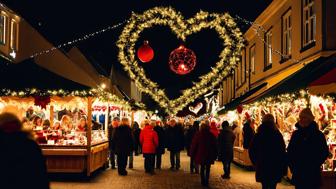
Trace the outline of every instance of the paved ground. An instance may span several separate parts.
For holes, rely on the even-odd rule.
[[[117,170],[108,169],[104,171],[99,172],[89,180],[85,180],[71,176],[66,178],[59,178],[59,176],[52,178],[51,187],[53,189],[129,189],[137,188],[146,189],[174,189],[181,188],[186,189],[203,188],[200,183],[200,179],[199,175],[191,174],[189,172],[189,159],[184,152],[181,155],[181,164],[182,168],[178,171],[173,171],[169,170],[170,165],[168,153],[166,153],[163,158],[163,170],[157,170],[155,175],[152,176],[144,173],[142,156],[135,157],[134,162],[134,169],[128,169],[128,176],[118,176]],[[220,178],[222,171],[222,165],[220,162],[216,162],[211,169],[211,174],[209,188],[234,189],[254,189],[261,188],[260,184],[255,182],[253,171],[247,171],[232,164],[231,180],[224,180]],[[294,187],[284,182],[278,185],[278,189],[293,189]]]

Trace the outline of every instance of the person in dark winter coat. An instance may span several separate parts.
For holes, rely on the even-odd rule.
[[[108,136],[110,152],[110,159],[111,169],[115,169],[115,164],[116,166],[115,159],[115,148],[114,139],[113,137],[117,127],[119,126],[120,122],[120,121],[119,117],[114,117],[111,123],[108,128]]]
[[[301,111],[299,115],[298,129],[293,133],[291,138],[287,149],[288,153],[289,161],[289,165],[292,172],[292,180],[296,188],[297,189],[318,189],[321,185],[321,166],[327,158],[329,153],[328,148],[325,137],[322,132],[318,128],[318,124],[314,121],[314,117],[310,109],[306,108]]]
[[[254,127],[254,122],[253,120],[249,120],[245,122],[243,126],[243,147],[244,149],[248,149],[253,138],[255,134]]]
[[[207,121],[201,123],[201,129],[194,137],[192,141],[192,143],[190,151],[191,156],[195,159],[196,164],[202,165],[201,166],[201,184],[204,186],[208,186],[209,182],[210,170],[211,166],[217,158],[217,144],[215,136],[210,132],[210,129],[209,122]]]
[[[190,156],[190,172],[198,174],[199,172],[199,166],[197,165],[196,164],[193,157],[191,157],[190,150],[191,145],[193,138],[195,135],[199,130],[199,122],[197,121],[195,121],[192,126],[188,129],[185,138],[185,146],[187,151],[187,155]]]
[[[134,138],[134,146],[135,156],[139,155],[141,152],[141,147],[139,139],[141,130],[139,127],[139,124],[136,122],[134,122],[132,130]]]
[[[223,121],[222,124],[222,129],[218,137],[218,155],[223,164],[224,174],[221,176],[223,179],[230,178],[230,165],[233,159],[233,148],[234,144],[235,136],[230,126],[228,121]]]
[[[144,129],[141,131],[140,136],[140,142],[142,146],[142,150],[145,161],[144,165],[146,173],[154,174],[155,156],[156,150],[159,143],[158,136],[156,132],[154,131],[153,126],[148,123],[150,122],[146,120]]]
[[[173,169],[179,170],[180,166],[180,150],[181,152],[184,148],[184,136],[183,127],[179,124],[176,123],[176,120],[172,119],[171,121],[170,119],[170,124],[167,130],[167,147],[170,152],[170,154],[171,170],[175,170]]]
[[[154,130],[157,133],[158,137],[158,145],[156,151],[156,169],[161,169],[162,155],[163,154],[165,153],[165,133],[162,127],[162,123],[159,121],[152,121],[153,126],[155,123]]]
[[[285,174],[287,169],[286,158],[286,148],[284,140],[282,135],[277,128],[272,114],[265,114],[262,120],[262,124],[259,126],[257,134],[254,137],[250,145],[249,151],[249,155],[252,162],[256,169],[256,181],[262,183],[262,189],[275,189],[277,184]]]
[[[45,160],[40,148],[33,138],[33,135],[34,134],[22,131],[22,124],[20,120],[13,114],[9,113],[2,113],[0,116],[0,147],[1,151],[0,160],[0,178],[1,188],[15,189],[28,188],[45,189],[49,189],[49,182]]]
[[[134,147],[133,138],[130,126],[130,122],[128,118],[122,118],[121,125],[117,128],[113,137],[114,138],[115,152],[117,155],[118,171],[119,175],[127,175],[126,167],[127,165],[127,159]]]

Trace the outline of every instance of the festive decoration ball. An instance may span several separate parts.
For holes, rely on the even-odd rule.
[[[191,50],[181,45],[176,49],[171,52],[169,58],[169,65],[171,70],[177,74],[182,75],[184,75],[190,73],[194,68],[196,64],[196,57],[195,53]]]
[[[151,61],[154,57],[154,51],[149,44],[148,41],[144,41],[143,45],[138,49],[137,54],[137,55],[141,62],[146,63]]]

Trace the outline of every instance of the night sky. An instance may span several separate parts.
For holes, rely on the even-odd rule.
[[[49,40],[56,45],[75,39],[91,32],[97,31],[108,26],[122,22],[130,17],[132,11],[139,13],[156,6],[170,6],[181,12],[185,18],[190,18],[200,10],[219,13],[228,12],[233,16],[238,15],[248,20],[253,21],[269,4],[272,0],[202,0],[193,1],[181,0],[172,1],[154,0],[139,1],[141,0],[104,1],[100,0],[92,1],[59,0],[37,1],[4,0],[3,3],[18,13]],[[143,42],[143,40],[148,40],[155,52],[155,58],[150,64],[141,64],[144,68],[149,78],[158,83],[161,87],[165,89],[170,98],[175,98],[180,95],[180,91],[192,85],[192,81],[198,81],[198,77],[208,72],[217,60],[218,55],[222,48],[222,44],[218,37],[216,32],[212,30],[204,30],[188,37],[185,46],[195,52],[197,57],[197,64],[195,68],[191,73],[184,76],[177,75],[171,71],[168,66],[168,58],[171,51],[178,47],[181,43],[170,30],[169,28],[159,26],[144,31],[136,45],[138,48]],[[117,70],[122,70],[122,66],[118,61],[117,56],[118,50],[115,44],[122,30],[123,26],[115,30],[110,31],[88,40],[76,44],[91,62],[98,72],[104,75],[109,75],[112,63]],[[243,32],[249,27],[242,23],[237,23]],[[72,47],[63,49],[66,51]]]

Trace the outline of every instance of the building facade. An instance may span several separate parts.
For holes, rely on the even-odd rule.
[[[261,85],[265,83],[264,87],[250,95],[247,99],[255,97],[262,93],[310,63],[322,57],[327,57],[336,53],[336,1],[332,0],[274,0],[257,18],[244,35],[247,42],[247,46],[243,49],[241,60],[231,76],[226,78],[221,85],[221,92],[219,96],[221,107],[229,103]]]

